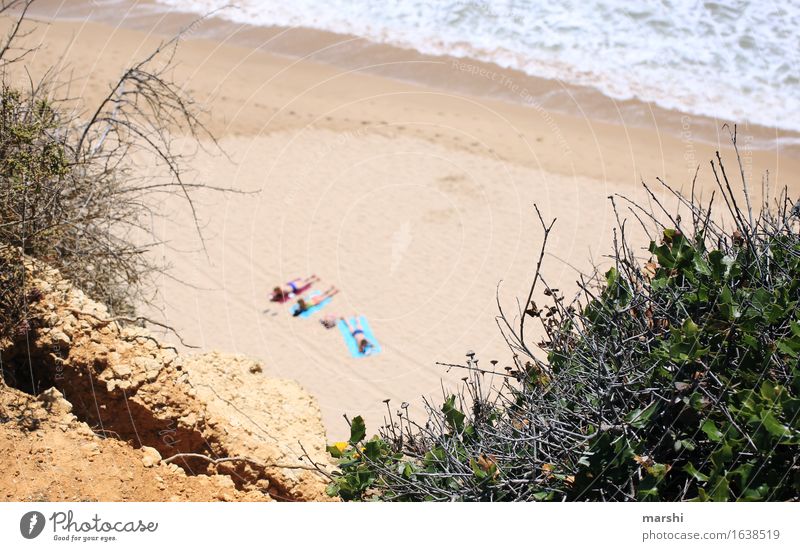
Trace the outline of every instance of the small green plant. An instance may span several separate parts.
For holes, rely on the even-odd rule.
[[[383,439],[376,437],[366,441],[366,428],[362,417],[358,416],[354,418],[351,424],[351,433],[348,442],[338,442],[327,448],[329,453],[338,460],[343,473],[328,487],[328,494],[332,496],[339,496],[347,500],[361,500],[368,496],[368,491],[375,482],[376,472],[372,465],[388,466],[402,459],[401,455],[392,453],[390,447]]]

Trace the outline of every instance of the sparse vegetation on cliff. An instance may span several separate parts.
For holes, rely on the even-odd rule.
[[[93,298],[106,304],[114,315],[131,315],[137,302],[147,299],[148,275],[163,268],[145,253],[159,243],[152,232],[151,218],[160,215],[152,198],[162,194],[179,194],[193,211],[192,193],[205,185],[187,178],[185,156],[172,142],[175,133],[214,140],[197,117],[195,103],[171,78],[173,56],[180,36],[165,42],[145,58],[125,70],[99,105],[90,107],[68,96],[68,83],[51,71],[38,82],[25,82],[24,59],[32,51],[19,45],[30,33],[25,15],[30,0],[17,0],[0,4],[0,15],[18,14],[0,51],[0,245],[3,266],[0,302],[0,331],[26,331],[25,296],[32,291],[22,284],[22,254],[44,261]],[[136,174],[144,165],[158,177],[145,179]]]

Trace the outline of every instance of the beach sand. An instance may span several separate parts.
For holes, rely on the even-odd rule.
[[[406,400],[415,416],[422,412],[421,396],[440,397],[443,389],[455,389],[466,372],[437,366],[436,362],[463,363],[467,350],[475,350],[483,368],[511,366],[511,355],[496,325],[497,298],[510,313],[527,294],[543,234],[532,204],[537,203],[545,219],[557,218],[543,269],[549,284],[572,294],[579,272],[604,263],[612,244],[614,218],[608,196],[617,193],[643,200],[642,179],[666,200],[656,181],[657,176],[686,191],[699,165],[698,191],[709,197],[713,182],[709,162],[718,146],[734,174],[735,158],[722,128],[717,145],[696,140],[691,129],[713,123],[678,114],[653,116],[650,123],[636,127],[600,121],[590,99],[577,104],[576,114],[569,114],[481,95],[445,89],[246,47],[231,38],[198,38],[199,32],[180,44],[175,75],[208,111],[207,122],[225,154],[206,144],[190,165],[201,181],[247,193],[200,193],[196,205],[205,242],[203,251],[185,202],[173,198],[159,205],[166,216],[152,220],[154,232],[166,242],[151,253],[172,266],[169,275],[158,279],[157,307],[149,313],[177,329],[188,344],[260,358],[268,375],[296,379],[319,400],[330,440],[340,440],[348,433],[344,416],[364,415],[369,432],[375,431],[389,409],[395,412]],[[103,96],[124,67],[152,50],[176,22],[158,19],[149,31],[78,20],[48,22],[34,35],[43,46],[29,58],[34,78],[56,63],[72,81],[70,95],[84,98],[88,107]],[[292,318],[287,307],[268,302],[270,288],[311,272],[342,291],[321,314],[366,315],[384,351],[375,357],[351,359],[338,330],[325,330],[316,320]],[[745,131],[740,136],[744,170],[758,188],[766,169],[773,185],[797,190],[798,161],[775,151],[750,149]],[[471,61],[440,60],[436,70],[481,81],[492,76],[473,72]],[[632,241],[646,249],[647,241],[630,216]],[[403,69],[412,73],[416,58]]]

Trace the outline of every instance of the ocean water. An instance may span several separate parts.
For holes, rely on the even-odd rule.
[[[215,15],[232,21],[254,25],[298,26],[363,36],[375,42],[413,49],[426,54],[445,54],[481,60],[536,76],[591,87],[614,99],[637,99],[684,112],[800,132],[800,1],[725,0],[710,2],[687,0],[641,0],[634,2],[603,0],[486,0],[289,0],[155,0],[168,8],[202,14],[232,3],[234,7],[221,10]]]

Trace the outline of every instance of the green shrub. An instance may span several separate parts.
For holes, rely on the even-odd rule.
[[[618,230],[613,267],[596,284],[582,283],[580,299],[569,303],[536,272],[533,285],[541,284],[552,303],[541,309],[530,301],[517,330],[501,311],[501,326],[515,356],[506,385],[492,393],[481,387],[483,370],[472,357],[465,366],[471,374],[461,395],[448,397],[440,407],[427,404],[429,417],[425,425],[417,425],[401,411],[373,439],[363,442],[364,428],[357,429],[349,442],[330,449],[342,461],[329,491],[346,499],[417,500],[673,500],[760,501],[797,500],[800,495],[800,323],[800,239],[796,225],[798,213],[784,193],[771,208],[764,206],[754,218],[749,205],[740,209],[719,158],[712,168],[734,226],[726,230],[706,208],[675,193],[691,220],[686,223],[662,209],[671,222],[661,228],[654,213],[649,217],[659,234],[649,244],[650,260],[642,266],[627,243],[623,224]],[[539,320],[546,338],[539,345],[547,354],[546,362],[537,358],[522,337],[525,320]]]

